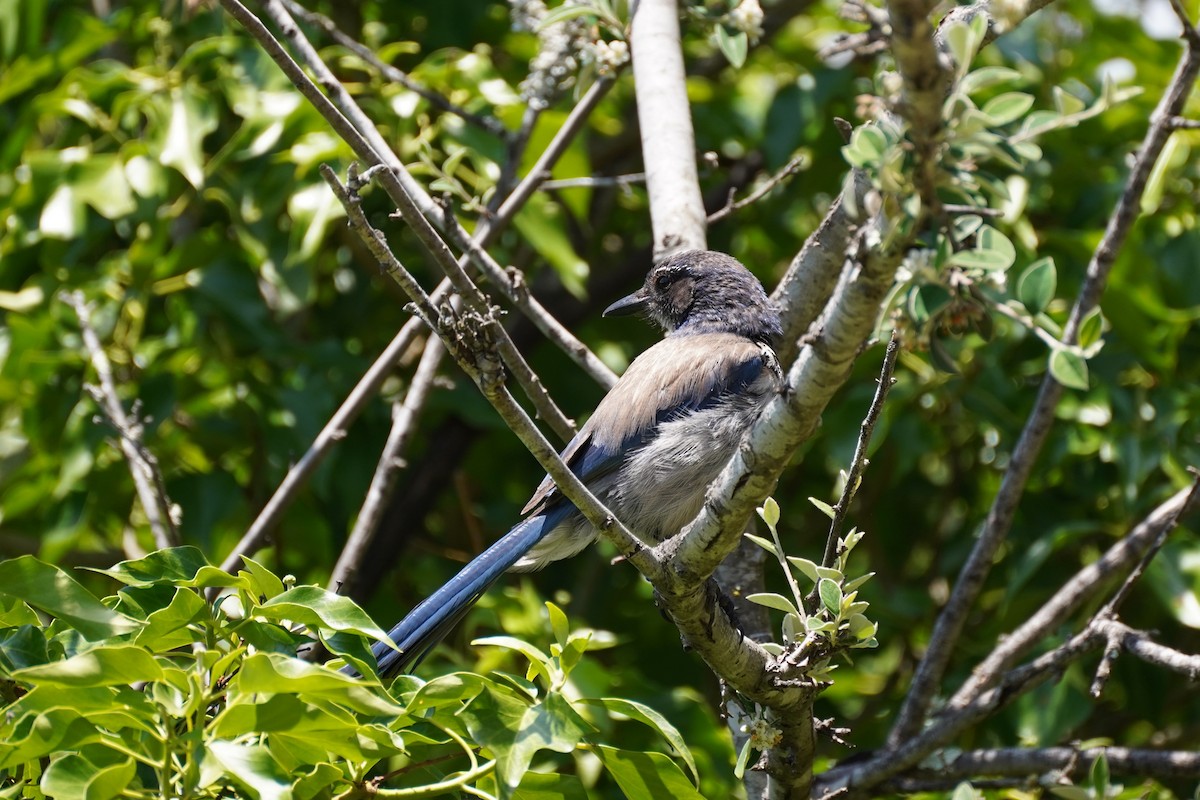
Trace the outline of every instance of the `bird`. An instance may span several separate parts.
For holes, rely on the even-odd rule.
[[[604,317],[639,314],[658,324],[666,335],[634,360],[560,455],[569,468],[639,538],[652,545],[677,533],[700,513],[707,489],[736,450],[745,432],[782,385],[782,373],[773,348],[782,333],[779,313],[756,277],[734,257],[715,251],[690,250],[671,255],[652,267],[640,289],[605,308]],[[547,475],[522,511],[523,519],[393,627],[388,634],[396,648],[378,641],[373,648],[380,678],[411,671],[505,572],[528,572],[578,553],[596,538],[597,532]]]

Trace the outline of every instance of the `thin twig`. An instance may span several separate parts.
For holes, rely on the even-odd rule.
[[[1191,130],[1200,129],[1200,120],[1195,120],[1180,116],[1177,116],[1170,119],[1169,125],[1176,130]]]
[[[994,684],[1000,675],[1044,638],[1059,628],[1076,612],[1088,603],[1094,603],[1096,595],[1118,575],[1136,561],[1162,533],[1176,526],[1179,519],[1197,505],[1191,487],[1177,492],[1158,506],[1099,558],[1082,568],[1067,581],[1020,626],[1002,638],[988,655],[974,669],[971,676],[948,703],[948,707],[961,707],[970,702],[986,687]]]
[[[744,199],[734,202],[731,194],[729,200],[725,206],[708,215],[707,223],[711,225],[756,202],[794,174],[809,164],[808,156],[802,154],[794,157],[782,168],[757,187]]]
[[[111,365],[91,321],[91,309],[80,291],[61,292],[60,298],[73,309],[78,319],[84,343],[100,383],[99,387],[85,386],[117,434],[119,445],[127,461],[134,484],[153,536],[158,547],[165,548],[179,544],[179,534],[172,514],[173,506],[166,492],[165,485],[157,461],[143,441],[144,427],[142,421],[134,417],[127,414],[118,395]]]
[[[911,738],[923,725],[968,616],[982,588],[998,550],[1010,528],[1018,504],[1034,464],[1048,436],[1064,387],[1047,371],[982,530],[955,583],[951,596],[938,618],[924,657],[920,663],[887,742],[893,747]],[[1075,344],[1082,320],[1097,304],[1113,264],[1137,216],[1146,182],[1171,131],[1169,121],[1180,114],[1200,69],[1200,52],[1190,46],[1178,63],[1177,69],[1151,118],[1150,127],[1140,147],[1125,188],[1108,221],[1106,230],[1088,265],[1084,281],[1064,329],[1063,342]]]
[[[1114,595],[1096,615],[1115,618],[1117,611],[1128,595],[1134,585],[1141,577],[1151,562],[1162,548],[1171,532],[1175,529],[1184,510],[1190,508],[1200,497],[1200,472],[1194,467],[1188,467],[1193,476],[1193,482],[1187,497],[1177,513],[1169,519],[1140,560]]]
[[[446,233],[499,290],[549,338],[605,388],[611,388],[617,377],[588,348],[568,331],[521,286],[517,286],[483,248],[482,243],[474,241],[452,217],[442,214],[437,205],[407,170],[375,126],[329,69],[278,0],[265,0],[264,9],[331,95],[327,98],[259,19],[238,0],[220,0],[222,6],[246,28],[296,87],[367,166],[385,165],[386,169],[376,173],[376,177],[422,244],[445,271],[466,277],[462,265],[454,264],[448,249],[430,222],[446,223]]]
[[[833,508],[835,513],[831,521],[822,561],[823,566],[830,567],[838,555],[838,542],[845,519],[863,474],[869,463],[867,452],[872,434],[883,408],[888,392],[895,381],[893,374],[899,350],[898,332],[893,330],[886,348],[875,392],[867,413],[860,425],[860,431],[850,468],[839,500]]]
[[[1050,787],[1073,775],[1085,774],[1101,755],[1107,760],[1111,772],[1116,775],[1144,776],[1158,778],[1193,779],[1200,778],[1200,753],[1193,751],[1171,751],[1107,746],[1080,749],[1073,747],[1005,748],[971,750],[950,754],[934,768],[914,770],[880,784],[881,792],[918,791],[923,784],[928,791],[937,791],[932,782],[942,780],[944,788],[951,789],[960,781],[970,779],[973,786],[980,789],[981,783],[973,779],[979,776],[1008,776],[1025,779],[1037,786]]]
[[[451,101],[443,95],[417,82],[406,73],[383,61],[369,48],[338,28],[334,22],[326,16],[306,8],[293,0],[280,0],[291,14],[322,30],[336,42],[354,53],[377,70],[383,77],[400,85],[424,98],[437,108],[455,115],[497,137],[507,141],[513,134],[496,118],[471,112]]]
[[[616,187],[621,188],[645,183],[646,177],[644,172],[612,176],[600,176],[546,180],[538,187],[544,191],[551,191],[575,188],[603,188]]]
[[[592,84],[571,111],[549,144],[539,157],[527,175],[504,201],[491,219],[486,219],[481,223],[489,228],[504,225],[524,206],[535,191],[545,183],[553,166],[561,157],[575,138],[592,112],[615,83],[612,77],[604,77]]]

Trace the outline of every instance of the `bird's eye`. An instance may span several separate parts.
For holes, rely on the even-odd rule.
[[[655,286],[660,290],[665,290],[671,285],[672,281],[670,276],[666,274],[662,274],[657,277],[655,281]]]

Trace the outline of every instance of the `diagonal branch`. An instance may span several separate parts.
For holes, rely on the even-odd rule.
[[[91,321],[91,310],[80,291],[61,293],[60,298],[73,309],[79,321],[84,344],[100,383],[99,387],[86,387],[116,431],[119,445],[126,459],[141,504],[157,546],[162,549],[179,544],[179,534],[172,516],[172,508],[157,461],[142,440],[143,426],[141,421],[128,415],[119,398],[110,363]]]
[[[1018,504],[1034,464],[1048,436],[1063,387],[1047,372],[982,530],[935,625],[925,657],[922,659],[888,740],[893,747],[911,738],[923,725],[968,616],[982,588],[998,550],[1008,533]],[[1075,344],[1082,319],[1098,304],[1110,270],[1134,223],[1148,177],[1171,132],[1170,120],[1181,113],[1200,70],[1200,51],[1188,46],[1152,117],[1149,129],[1139,149],[1124,190],[1109,219],[1106,230],[1087,267],[1084,281],[1062,334],[1064,343]]]

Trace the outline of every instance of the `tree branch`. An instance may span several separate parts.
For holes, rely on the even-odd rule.
[[[997,551],[1009,531],[1019,501],[1036,460],[1054,422],[1054,413],[1064,388],[1047,372],[982,530],[956,582],[952,594],[935,625],[925,656],[921,662],[887,742],[894,747],[911,738],[922,727],[968,616],[991,568]],[[1065,344],[1076,344],[1081,321],[1097,304],[1112,266],[1135,220],[1147,179],[1171,131],[1170,120],[1180,114],[1200,69],[1200,54],[1189,46],[1179,62],[1174,75],[1151,118],[1150,127],[1140,147],[1125,188],[1110,217],[1106,230],[1088,265],[1082,286],[1061,337]]]
[[[179,545],[179,535],[172,514],[173,506],[167,495],[164,482],[155,457],[145,445],[142,438],[144,430],[142,422],[126,413],[118,395],[111,365],[91,321],[91,309],[80,291],[64,292],[59,297],[73,309],[78,319],[84,344],[99,381],[99,387],[84,385],[116,432],[119,445],[127,461],[137,494],[158,549]]]
[[[681,49],[677,3],[673,0],[642,0],[637,4],[631,25],[630,39],[643,158],[647,178],[654,242],[654,261],[678,250],[706,248],[706,218],[695,162],[695,141]]]

